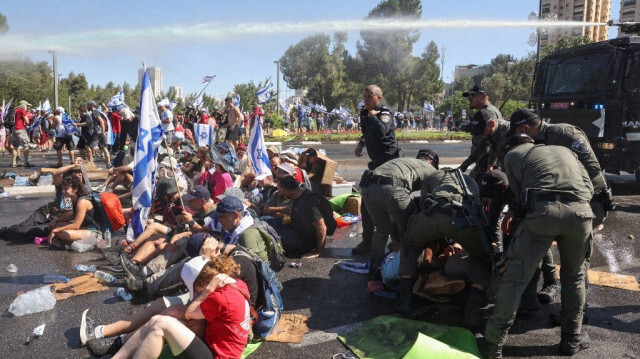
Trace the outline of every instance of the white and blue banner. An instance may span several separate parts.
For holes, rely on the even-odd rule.
[[[250,161],[253,167],[256,176],[260,174],[265,174],[272,175],[270,163],[264,141],[264,138],[262,130],[262,119],[258,116],[256,116],[254,126],[251,131],[249,145],[249,151]]]
[[[140,116],[134,161],[132,193],[133,211],[131,220],[126,237],[128,242],[133,242],[144,230],[152,204],[153,198],[155,192],[158,148],[163,138],[163,133],[160,118],[151,88],[148,74],[145,68],[142,84],[140,106]]]
[[[206,124],[201,124],[197,123],[199,124],[195,124],[195,140],[198,147],[208,146],[212,146],[215,142],[215,133],[214,126]]]
[[[345,118],[349,117],[351,115],[351,111],[347,108],[342,108],[341,106],[340,111],[340,116],[344,117]]]
[[[119,111],[125,103],[125,96],[123,91],[122,90],[117,94],[112,97],[107,104],[107,106],[109,109],[113,107],[117,107]]]
[[[269,79],[268,81],[264,88],[260,89],[257,93],[257,98],[259,103],[262,104],[268,102],[271,98],[271,94],[270,92],[273,86],[272,82]]]
[[[80,132],[78,128],[72,120],[68,115],[67,113],[62,113],[61,115],[62,123],[65,128],[66,133],[70,135],[79,135]]]
[[[289,107],[285,105],[284,100],[281,99],[279,102],[279,104],[284,113],[288,116],[289,114]]]
[[[240,106],[241,98],[239,94],[236,94],[236,95],[232,100],[233,105],[237,107],[239,107]]]
[[[5,105],[7,106],[3,106],[2,112],[2,116],[1,117],[2,121],[4,121],[4,118],[6,114],[11,106],[13,99],[12,97],[7,104]],[[4,105],[4,99],[3,101],[3,105]]]
[[[207,84],[211,82],[216,76],[217,75],[205,75],[202,80],[202,83],[207,83]]]
[[[178,102],[177,100],[174,100],[170,102],[169,107],[169,108],[172,112],[176,106],[177,106]]]
[[[434,106],[429,103],[428,101],[424,101],[424,111],[429,112],[434,112],[435,110]]]
[[[364,109],[365,107],[364,100],[361,100],[358,105],[357,107],[360,109]]]
[[[192,103],[193,107],[201,107],[203,103],[203,91],[201,91],[196,97],[193,101]]]
[[[115,134],[113,131],[112,127],[111,122],[106,114],[106,113],[101,110],[99,110],[100,115],[104,117],[107,126],[106,128],[105,145],[112,146],[115,142]]]

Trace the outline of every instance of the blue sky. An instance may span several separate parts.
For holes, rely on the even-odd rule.
[[[187,94],[200,91],[202,76],[216,73],[216,78],[206,90],[209,95],[224,96],[236,84],[276,77],[275,61],[282,56],[288,47],[306,36],[327,30],[327,24],[316,24],[322,21],[336,21],[329,26],[361,19],[376,5],[377,1],[353,0],[327,0],[321,1],[283,0],[188,1],[146,0],[63,0],[51,6],[49,1],[21,0],[2,3],[0,10],[8,19],[10,30],[0,41],[0,57],[7,56],[9,48],[36,60],[52,61],[48,49],[58,48],[58,70],[64,77],[71,71],[85,74],[89,83],[103,86],[109,81],[122,84],[125,80],[134,86],[137,81],[137,71],[143,59],[148,66],[162,67],[165,92],[172,85],[182,86]],[[422,19],[428,21],[459,21],[456,26],[430,27],[422,29],[420,39],[414,48],[414,54],[419,56],[431,39],[445,48],[444,79],[450,81],[455,65],[485,64],[498,54],[507,53],[521,58],[535,49],[526,43],[534,27],[503,27],[499,22],[526,21],[530,12],[538,9],[538,1],[508,0],[495,0],[480,2],[476,0],[458,0],[454,1],[424,0]],[[358,31],[349,31],[347,49],[354,55],[356,42],[360,38]],[[612,0],[612,18],[617,19],[619,11],[619,0]],[[497,27],[477,27],[472,24],[488,20]],[[281,97],[294,94],[281,81]],[[617,35],[617,29],[610,29],[610,37]]]

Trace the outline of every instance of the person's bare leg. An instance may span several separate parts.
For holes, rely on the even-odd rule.
[[[149,330],[145,331],[144,338],[140,344],[133,357],[134,359],[151,358],[157,358],[162,351],[164,340],[169,344],[172,354],[178,355],[184,351],[195,338],[195,334],[189,330],[186,326],[176,319],[168,316],[154,316],[150,321]]]
[[[112,323],[104,325],[103,331],[103,335],[105,338],[112,337],[123,334],[130,333],[144,325],[151,318],[167,309],[165,304],[162,298],[160,298],[155,300],[147,307],[140,311],[134,313],[130,316],[128,318],[122,319]]]
[[[136,239],[133,243],[137,249],[146,241],[153,236],[157,236],[158,234],[165,235],[169,232],[169,227],[157,222],[151,222],[153,223],[148,223],[145,229]]]
[[[108,150],[105,145],[101,150],[104,156],[105,161],[107,166],[111,164],[110,155]]]
[[[58,160],[57,164],[60,165],[62,165],[62,149],[58,149],[60,150],[56,150],[57,160]]]
[[[143,265],[158,255],[166,245],[164,235],[154,235],[147,240],[136,252],[134,256],[131,259],[132,262]]]
[[[71,164],[75,163],[75,153],[73,149],[69,149],[69,153]]]

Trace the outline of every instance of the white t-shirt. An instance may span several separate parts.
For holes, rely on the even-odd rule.
[[[54,124],[56,132],[56,137],[58,137],[63,138],[67,136],[67,133],[65,128],[63,124],[62,123],[62,119],[60,115],[56,115],[55,117],[54,115]]]
[[[163,131],[165,132],[174,130],[173,121],[173,113],[168,109],[167,109],[161,113],[160,117],[162,124]]]

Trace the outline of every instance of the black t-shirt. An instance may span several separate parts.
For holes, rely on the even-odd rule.
[[[320,198],[318,196],[310,195],[311,191],[305,189],[302,195],[300,196],[292,202],[291,213],[291,225],[299,240],[308,245],[306,249],[311,250],[317,246],[316,233],[316,229],[312,224],[322,218],[323,218],[321,208]]]
[[[81,127],[81,131],[83,135],[93,135],[94,133],[94,122],[90,112],[86,113],[81,116],[80,123],[87,123],[87,125]]]
[[[253,260],[245,255],[239,254],[242,251],[249,251],[237,245],[229,254],[240,267],[240,274],[236,276],[237,279],[241,279],[248,287],[252,306],[256,307],[256,304],[261,305],[262,300],[258,299],[264,297],[260,289],[258,274]]]

